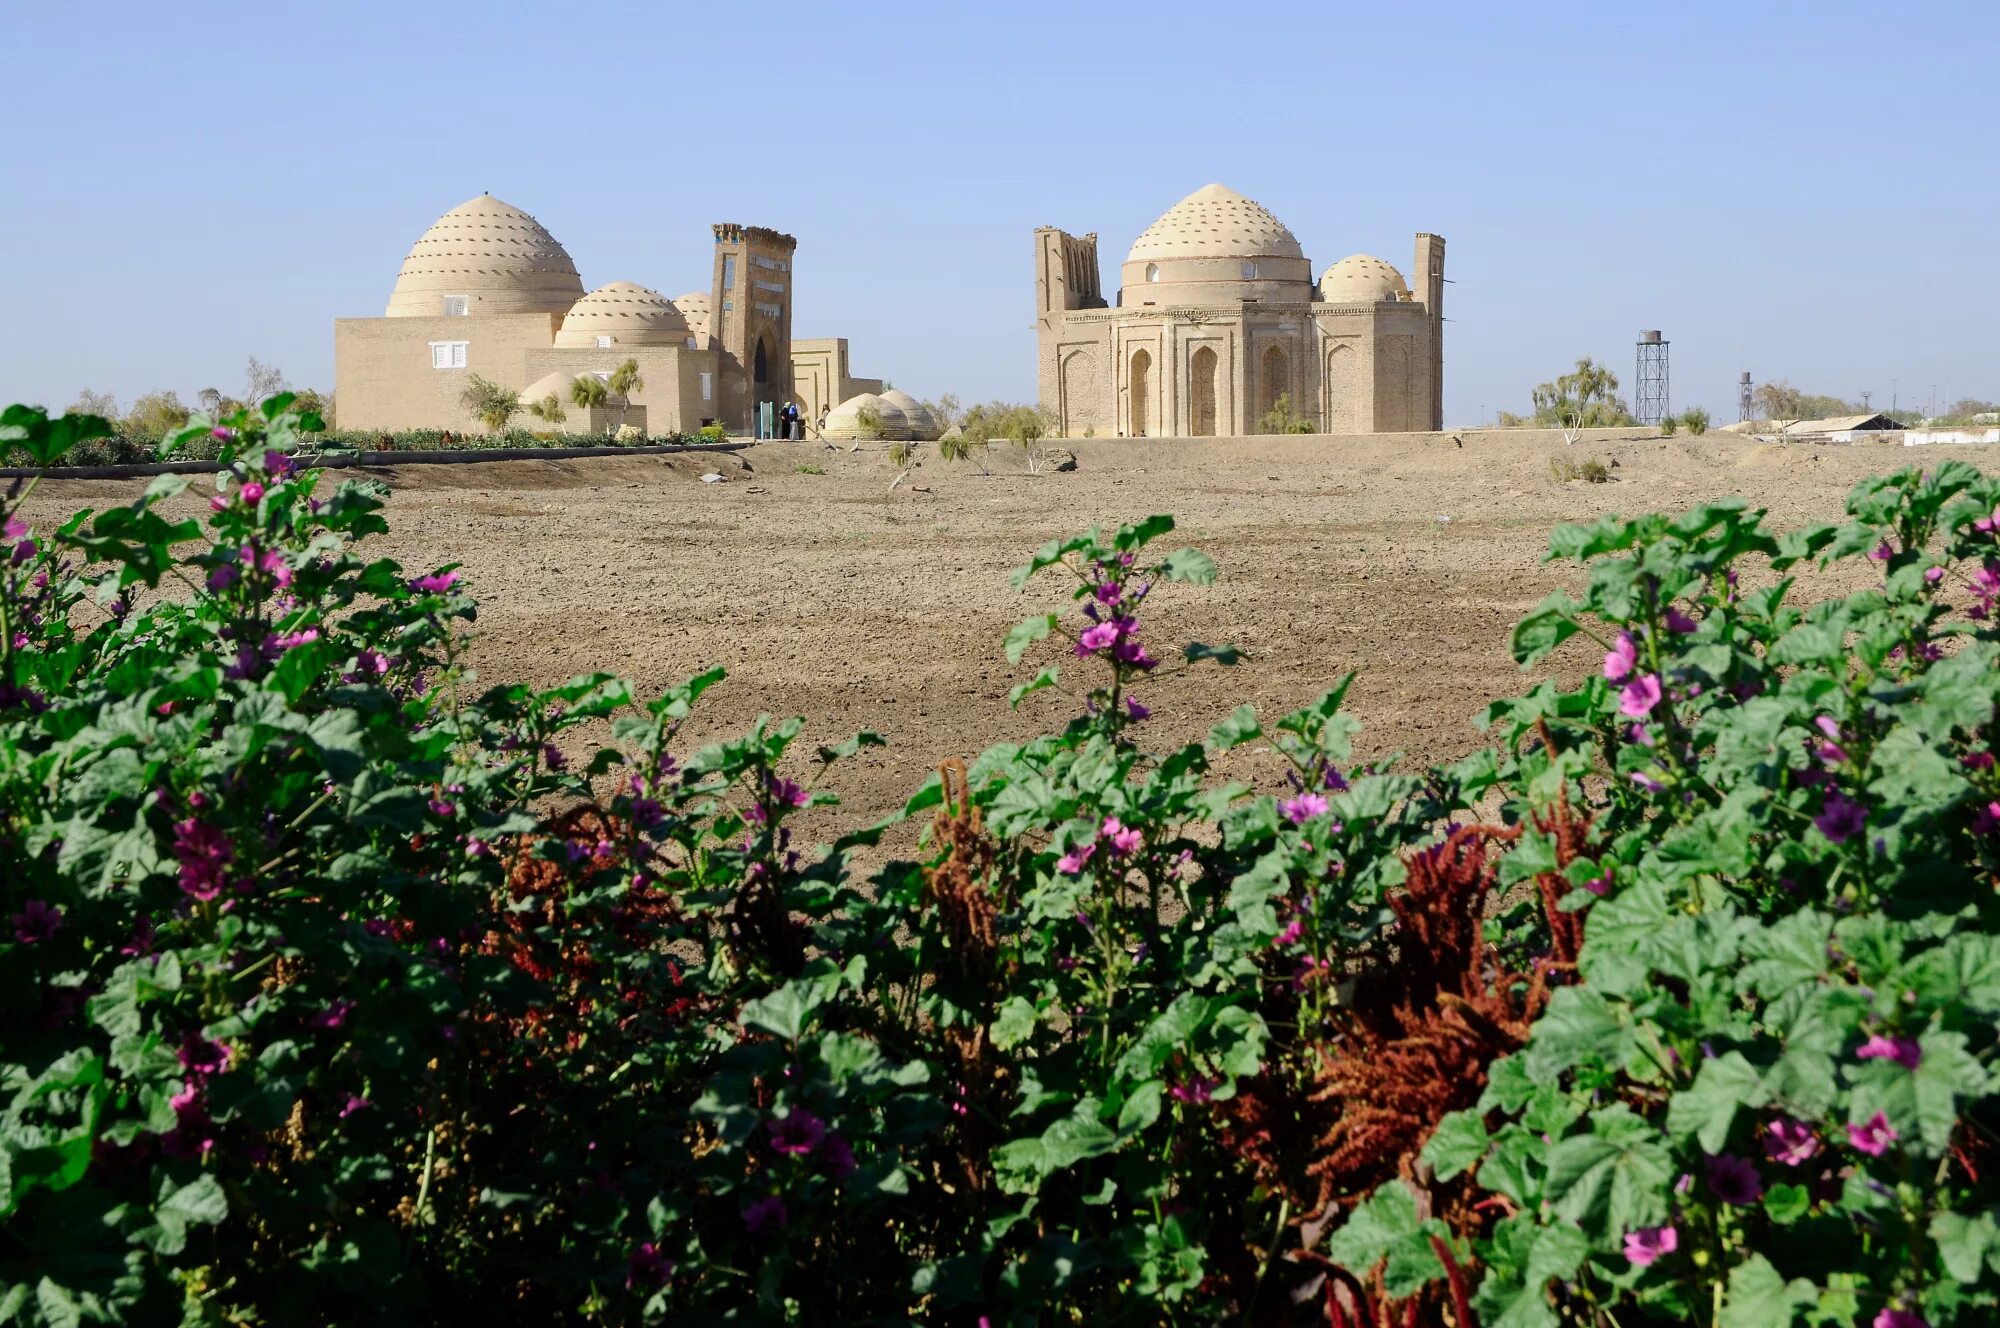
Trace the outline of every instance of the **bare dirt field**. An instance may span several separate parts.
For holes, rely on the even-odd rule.
[[[703,741],[742,729],[760,712],[807,717],[806,739],[825,743],[873,727],[891,744],[856,760],[837,779],[850,825],[896,808],[940,760],[1061,726],[1070,703],[1046,692],[1010,713],[1004,694],[1039,661],[1007,666],[1001,640],[1018,618],[1068,602],[1055,576],[1016,595],[1006,578],[1048,537],[1170,511],[1180,524],[1171,541],[1204,547],[1221,565],[1213,588],[1170,587],[1148,602],[1147,638],[1162,655],[1189,639],[1236,644],[1249,658],[1236,669],[1204,668],[1142,688],[1161,744],[1199,736],[1243,699],[1271,718],[1311,698],[1349,668],[1361,672],[1348,704],[1364,722],[1363,755],[1401,751],[1417,762],[1455,759],[1480,741],[1468,720],[1486,701],[1532,685],[1509,659],[1511,625],[1550,589],[1580,581],[1575,567],[1540,563],[1551,526],[1613,512],[1671,511],[1730,494],[1769,509],[1776,530],[1839,517],[1845,492],[1863,476],[1935,458],[1903,447],[1768,445],[1732,438],[1593,437],[1570,448],[1554,433],[1072,442],[1076,472],[1028,476],[1018,450],[994,447],[989,467],[928,459],[899,489],[883,451],[830,451],[817,444],[763,443],[734,461],[682,456],[412,467],[390,472],[392,534],[374,544],[412,569],[461,562],[482,602],[471,660],[484,680],[547,683],[601,668],[653,689],[717,663],[732,675],[706,698],[688,736]],[[142,482],[57,481],[35,494],[35,517],[127,499]],[[1550,458],[1615,462],[1612,483],[1556,482]],[[1595,664],[1575,647],[1555,661],[1572,672]],[[1231,765],[1243,777],[1271,767],[1244,752]]]

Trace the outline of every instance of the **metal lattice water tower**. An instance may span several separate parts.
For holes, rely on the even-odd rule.
[[[1658,425],[1670,415],[1668,344],[1659,330],[1641,330],[1637,346],[1634,392],[1634,410],[1639,422],[1648,425]]]
[[[1754,398],[1752,376],[1749,371],[1743,371],[1739,379],[1739,422],[1747,422],[1752,420],[1754,412]]]

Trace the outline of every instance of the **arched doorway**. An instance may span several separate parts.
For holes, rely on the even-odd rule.
[[[1216,436],[1217,423],[1217,378],[1218,357],[1212,348],[1204,346],[1196,350],[1190,360],[1190,435],[1198,437]]]
[[[1351,346],[1343,343],[1334,345],[1328,350],[1325,377],[1325,415],[1327,432],[1335,434],[1363,432],[1365,428],[1363,390],[1357,353]]]
[[[1129,376],[1130,410],[1129,432],[1132,437],[1146,436],[1149,424],[1150,376],[1151,356],[1146,349],[1140,348],[1132,356]]]
[[[760,384],[767,382],[769,377],[768,354],[768,343],[764,337],[760,335],[755,348],[753,362],[753,381]]]
[[[1264,419],[1277,409],[1278,402],[1281,397],[1289,398],[1289,374],[1288,357],[1282,347],[1274,345],[1268,348],[1262,356],[1258,400],[1258,429],[1267,428]],[[1287,400],[1287,406],[1297,414],[1296,404]]]

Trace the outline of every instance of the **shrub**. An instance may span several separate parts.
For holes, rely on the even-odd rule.
[[[1663,437],[1674,437],[1680,425],[1679,417],[1668,415],[1659,420],[1658,427]]]
[[[718,422],[701,426],[698,431],[699,440],[706,443],[718,443],[726,440],[727,434],[726,428]]]
[[[1706,410],[1698,407],[1682,412],[1681,425],[1692,435],[1700,436],[1706,433],[1710,425],[1710,415]]]
[[[681,733],[719,669],[646,699],[612,676],[476,689],[461,660],[475,601],[453,567],[418,574],[360,551],[387,526],[380,488],[298,465],[310,428],[278,400],[207,431],[229,466],[199,522],[168,515],[188,479],[164,476],[133,502],[37,531],[0,511],[14,554],[0,574],[0,946],[0,1155],[8,1182],[0,1299],[23,1322],[913,1322],[1675,1323],[1984,1324],[1996,1307],[1994,1024],[2000,1012],[2000,779],[1991,754],[2000,690],[2000,484],[1955,461],[1861,484],[1844,522],[1773,537],[1741,502],[1558,529],[1550,552],[1588,567],[1580,598],[1552,595],[1515,629],[1514,656],[1532,668],[1581,636],[1604,651],[1603,669],[1488,706],[1490,745],[1452,766],[1412,773],[1353,758],[1346,678],[1304,708],[1270,721],[1239,705],[1199,743],[1164,743],[1146,704],[1164,674],[1237,663],[1229,647],[1161,641],[1155,603],[1218,574],[1199,550],[1161,551],[1169,516],[1048,542],[1014,580],[1052,595],[1007,636],[1016,708],[1067,698],[1059,730],[942,765],[897,815],[808,852],[793,836],[801,812],[837,816],[828,778],[876,735],[802,752],[795,719],[693,750]],[[46,464],[108,425],[9,409],[0,439]],[[1215,768],[1238,747],[1275,763],[1259,794]],[[912,852],[882,852],[896,824],[928,825]],[[1815,572],[1843,593],[1794,605]]]
[[[1280,393],[1270,409],[1258,421],[1257,432],[1267,434],[1307,434],[1315,432],[1315,426],[1311,420],[1293,412],[1288,393]]]
[[[1608,483],[1612,477],[1609,465],[1602,459],[1588,458],[1580,462],[1573,462],[1560,457],[1551,456],[1550,469],[1552,477],[1559,483],[1579,481],[1595,484]]]

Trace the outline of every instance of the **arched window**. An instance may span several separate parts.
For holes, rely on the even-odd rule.
[[[1288,356],[1282,347],[1274,345],[1267,348],[1262,357],[1257,401],[1260,420],[1274,411],[1280,398],[1289,396],[1290,389]],[[1294,415],[1298,413],[1297,404],[1288,400],[1287,404]]]
[[[1129,379],[1130,413],[1129,436],[1138,437],[1147,435],[1149,420],[1150,378],[1151,355],[1142,347],[1134,353],[1131,359]]]
[[[1218,357],[1212,348],[1204,346],[1197,349],[1191,357],[1189,371],[1190,435],[1200,437],[1216,436],[1217,416],[1217,382]]]
[[[1245,280],[1255,280],[1258,275],[1258,265],[1253,261],[1245,260],[1241,265],[1241,277]]]
[[[1147,263],[1145,270],[1145,280],[1150,283],[1158,282],[1159,278],[1159,267],[1157,263]]]
[[[763,383],[768,381],[768,363],[767,344],[766,339],[760,336],[755,347],[753,362],[753,378],[756,383]]]

